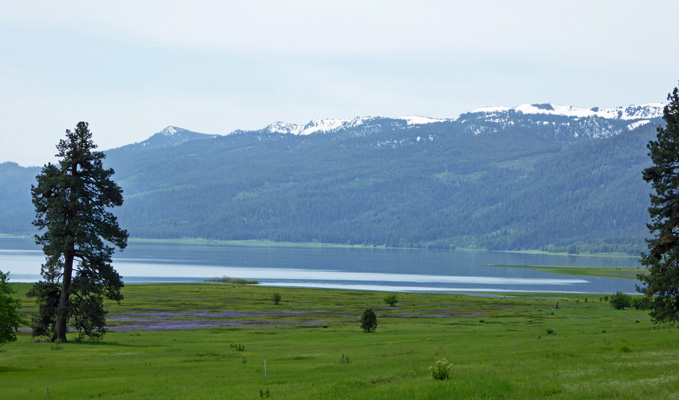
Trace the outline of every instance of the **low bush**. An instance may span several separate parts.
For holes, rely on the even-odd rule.
[[[387,304],[393,308],[398,301],[396,295],[392,294],[387,296],[383,299],[383,300],[385,304]]]
[[[229,284],[248,285],[254,285],[260,283],[256,280],[249,280],[241,278],[232,278],[224,276],[225,277],[220,278],[216,278],[207,280],[208,282],[223,283]]]
[[[231,343],[230,347],[236,350],[236,351],[243,352],[245,348],[244,344],[238,343]]]
[[[623,310],[627,307],[632,307],[632,297],[620,291],[619,291],[610,297],[610,302],[615,309],[619,309]]]
[[[448,380],[452,371],[452,364],[445,360],[439,360],[433,365],[429,367],[431,373],[434,380]]]
[[[632,305],[635,309],[640,310],[650,310],[652,305],[651,300],[649,297],[645,296],[636,296],[632,301]]]

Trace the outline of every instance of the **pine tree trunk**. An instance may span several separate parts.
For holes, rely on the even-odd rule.
[[[72,273],[74,257],[72,251],[68,251],[65,255],[64,269],[61,290],[58,305],[54,330],[54,335],[51,341],[61,340],[62,344],[67,342],[66,336],[69,307],[68,303],[70,286],[72,278]]]

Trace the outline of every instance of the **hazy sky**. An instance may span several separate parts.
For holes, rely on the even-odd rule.
[[[679,79],[678,0],[555,1],[353,0],[126,1],[49,1],[2,1],[0,5],[0,162],[13,161],[23,165],[41,165],[53,160],[56,143],[80,121],[87,121],[101,150],[144,140],[169,125],[212,134],[225,134],[237,129],[259,129],[275,121],[304,124],[312,119],[418,115],[450,118],[479,107],[548,102],[587,107],[613,107],[664,101]]]

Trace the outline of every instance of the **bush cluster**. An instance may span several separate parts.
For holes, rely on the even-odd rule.
[[[275,305],[279,305],[282,298],[281,294],[277,292],[274,292],[272,297],[272,301],[273,299]]]
[[[392,307],[394,307],[398,301],[398,299],[396,295],[395,294],[391,294],[391,295],[386,296],[383,300],[385,304],[387,304]]]
[[[632,297],[620,291],[619,291],[610,297],[610,303],[615,309],[619,309],[623,310],[627,307],[632,307]]]
[[[445,360],[439,360],[433,365],[429,369],[431,372],[433,380],[448,380],[452,371],[452,364]]]

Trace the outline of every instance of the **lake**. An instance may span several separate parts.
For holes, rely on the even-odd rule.
[[[115,255],[113,264],[126,283],[169,282],[199,282],[212,278],[224,277],[254,279],[267,286],[315,287],[404,292],[495,293],[511,292],[611,294],[618,291],[634,294],[636,280],[628,279],[550,274],[533,269],[493,267],[489,265],[623,267],[635,268],[640,266],[637,258],[592,256],[577,256],[492,252],[319,248],[275,248],[139,243],[131,242],[126,250]],[[44,255],[31,239],[0,238],[0,270],[11,273],[11,282],[33,282],[40,279],[40,266],[44,261]]]

